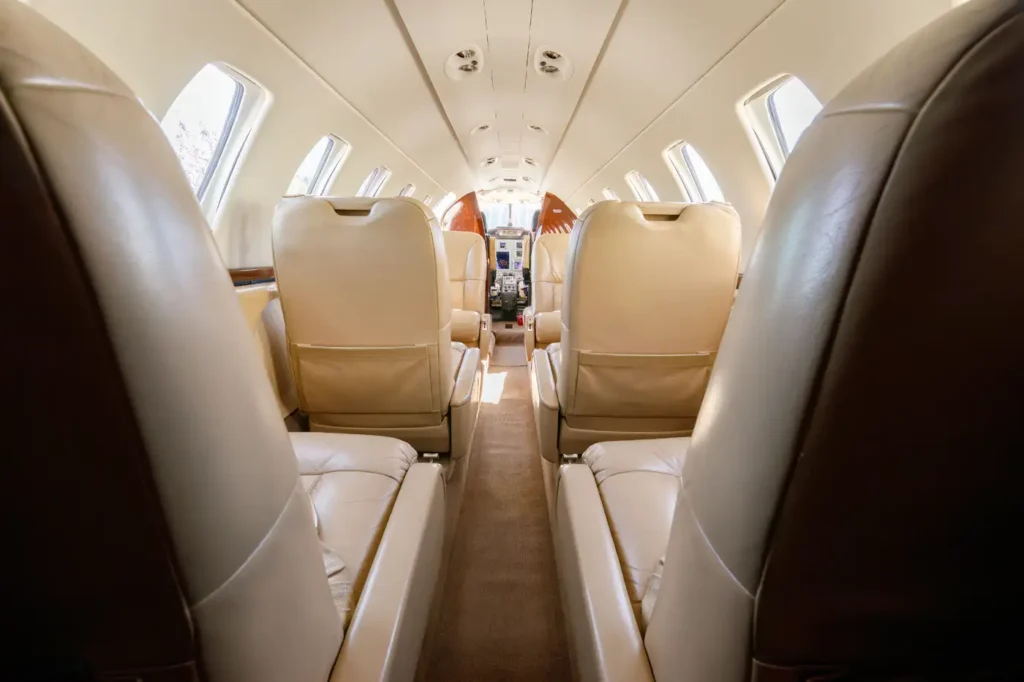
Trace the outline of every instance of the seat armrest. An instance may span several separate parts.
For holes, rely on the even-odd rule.
[[[350,680],[413,680],[415,675],[441,568],[445,513],[445,494],[440,464],[416,463],[407,472],[397,497],[336,663],[330,677],[331,682]]]
[[[484,365],[480,348],[470,348],[465,351],[456,379],[450,404],[451,454],[452,459],[459,459],[469,454],[476,425],[482,391]]]
[[[561,341],[562,319],[561,312],[557,310],[546,312],[536,313],[535,317],[534,334],[537,344],[545,346],[553,343],[557,343]]]
[[[491,345],[492,321],[492,316],[489,312],[480,315],[480,323],[479,340],[478,345],[481,350],[481,354],[484,361],[487,361],[492,350]]]
[[[451,340],[457,342],[461,342],[468,345],[476,345],[480,339],[481,319],[481,314],[472,310],[453,309],[451,315]]]
[[[534,353],[534,349],[536,345],[535,328],[535,312],[533,307],[530,306],[523,309],[524,343],[526,350],[527,361],[532,360]]]
[[[474,380],[482,365],[480,348],[467,348],[463,356],[462,361],[456,376],[450,404],[452,408],[463,406],[471,400]]]
[[[531,371],[531,393],[538,436],[538,442],[541,454],[545,459],[557,463],[559,459],[558,442],[559,408],[554,373],[549,353],[542,349],[538,349],[534,353]]]
[[[571,464],[560,467],[558,479],[555,547],[561,591],[576,677],[583,680],[608,680],[653,681],[653,675],[627,591],[617,553],[594,476],[589,467],[581,464]]]

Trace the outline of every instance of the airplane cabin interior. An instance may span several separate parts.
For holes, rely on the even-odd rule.
[[[1024,1],[1010,0],[0,0],[0,195],[9,281],[5,333],[6,442],[1,680],[136,682],[594,682],[988,682],[1022,680],[1023,556],[1013,549],[1024,519],[1024,284]]]

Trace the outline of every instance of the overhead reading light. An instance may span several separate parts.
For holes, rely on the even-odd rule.
[[[535,160],[531,158],[527,157],[523,159],[525,160],[524,161],[527,165],[536,167],[535,166],[537,165]]]
[[[528,124],[527,127],[530,131],[537,132],[544,134],[546,134],[546,130],[540,126],[535,124]]]
[[[445,73],[450,79],[458,81],[474,76],[482,70],[484,66],[483,52],[477,45],[471,45],[452,54],[445,60],[444,69]]]
[[[534,182],[533,178],[532,178],[528,176],[523,176],[522,179],[525,182],[529,183],[533,183]]]
[[[491,129],[491,126],[488,124],[481,124],[474,128],[471,132],[471,134],[475,134],[485,132]]]
[[[490,166],[496,162],[496,157],[488,157],[488,158],[484,160],[482,165],[486,166]]]
[[[541,47],[535,53],[533,62],[535,70],[541,75],[549,79],[564,81],[571,77],[573,70],[572,64],[570,60],[558,51],[545,47]]]

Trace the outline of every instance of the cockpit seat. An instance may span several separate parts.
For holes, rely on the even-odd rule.
[[[570,237],[569,233],[548,233],[540,236],[534,244],[530,272],[532,299],[531,306],[524,310],[524,340],[528,359],[533,359],[534,348],[544,348],[559,341],[561,336],[561,319],[562,297]]]
[[[578,679],[762,681],[847,680],[1021,680],[1019,636],[1024,593],[1008,589],[1024,571],[1024,555],[1008,544],[1008,529],[1024,517],[1021,483],[1024,286],[1017,274],[1024,259],[1024,231],[1006,220],[1024,214],[1020,180],[1024,173],[1024,5],[1018,0],[976,0],[951,11],[900,45],[836,95],[804,133],[781,174],[728,325],[692,438],[594,444],[577,463],[562,465],[557,484],[556,557]]]
[[[491,316],[488,311],[487,300],[487,247],[483,237],[475,233],[460,231],[443,231],[443,237],[448,267],[452,312],[452,340],[463,343],[470,347],[480,347],[485,361],[493,345],[493,334],[491,330]]]
[[[255,682],[391,679],[413,680],[441,567],[446,487],[438,464],[416,462],[413,449],[395,440],[333,434],[302,434],[289,438],[263,362],[196,198],[160,127],[127,86],[97,58],[23,2],[0,0],[0,183],[7,275],[34,284],[30,295],[11,297],[4,314],[18,334],[4,335],[4,352],[18,354],[5,376],[5,388],[17,397],[4,411],[10,447],[20,453],[5,466],[3,532],[8,558],[0,569],[5,590],[0,626],[5,634],[0,679],[248,680]]]

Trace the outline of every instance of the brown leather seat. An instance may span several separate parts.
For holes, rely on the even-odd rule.
[[[448,268],[452,310],[452,341],[463,343],[470,347],[480,347],[483,357],[487,358],[493,342],[491,328],[491,317],[488,311],[487,290],[487,247],[483,237],[476,233],[460,231],[442,231]]]
[[[19,333],[4,335],[4,351],[15,355],[4,384],[14,399],[5,414],[11,460],[5,472],[3,533],[9,555],[3,566],[5,643],[0,668],[1,679],[278,680],[413,679],[441,566],[445,489],[439,465],[416,463],[413,449],[393,439],[325,434],[297,434],[294,450],[281,418],[287,405],[274,399],[271,383],[199,206],[161,129],[126,86],[92,54],[23,3],[0,0],[0,205],[5,215],[8,276],[35,285],[7,306],[7,320]]]
[[[805,133],[782,173],[724,337],[693,438],[599,445],[560,470],[556,549],[574,658],[581,679],[764,681],[830,680],[1023,679],[1019,650],[1021,591],[1013,588],[1024,570],[1024,556],[1011,545],[1024,514],[1021,413],[1024,378],[1024,287],[1017,273],[1024,258],[1024,232],[1013,222],[1024,213],[1024,133],[1024,5],[1017,0],[975,0],[951,12],[892,51],[838,94]],[[637,513],[655,519],[649,526],[635,522]],[[674,502],[670,533],[663,531]]]
[[[570,237],[570,233],[547,233],[538,237],[534,244],[532,255],[530,272],[532,305],[524,310],[524,340],[528,359],[533,359],[534,348],[545,348],[552,343],[556,343],[560,340],[562,323],[561,314],[563,292]]]

